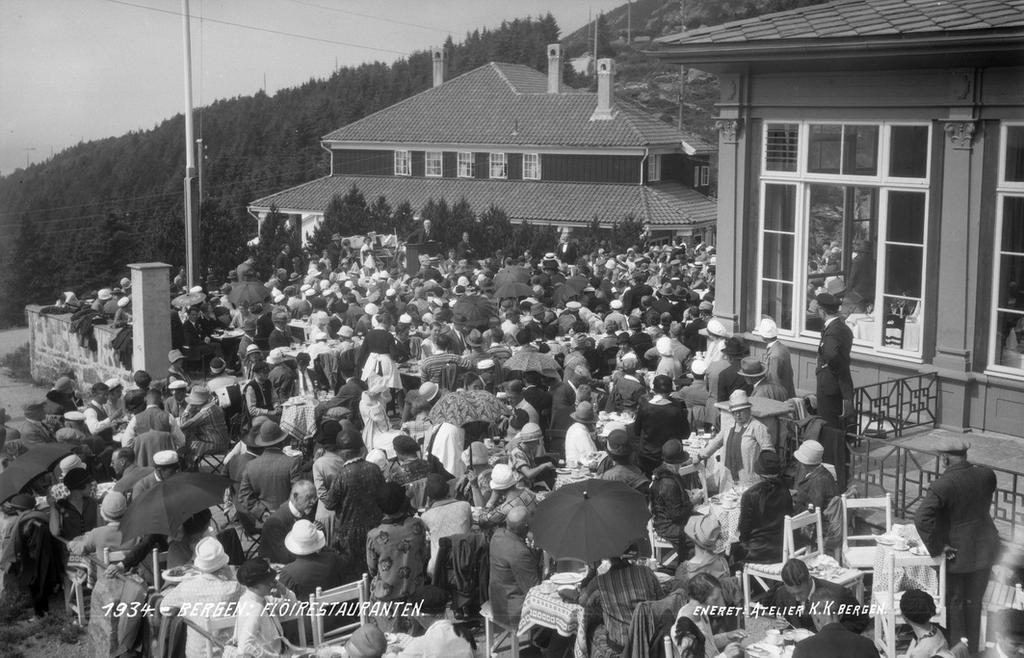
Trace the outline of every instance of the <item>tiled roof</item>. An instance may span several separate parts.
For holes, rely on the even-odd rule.
[[[532,181],[513,181],[345,175],[324,177],[251,202],[250,209],[265,210],[272,206],[291,212],[323,213],[334,195],[345,195],[354,184],[369,201],[383,195],[393,207],[407,200],[413,208],[422,207],[431,199],[438,200],[443,198],[452,204],[463,198],[479,213],[494,204],[516,221],[524,220],[540,224],[559,222],[588,223],[596,216],[602,224],[614,223],[629,214],[653,226],[680,226],[715,222],[717,215],[716,201],[678,183],[665,182],[648,186],[617,184],[599,184]]]
[[[1024,26],[1024,0],[837,0],[828,3],[795,9],[693,30],[660,38],[658,43],[678,45],[805,39],[847,38],[928,34]]]
[[[441,144],[583,147],[642,147],[652,145],[677,144],[682,140],[692,145],[707,144],[695,134],[678,130],[630,102],[619,99],[614,100],[615,116],[611,120],[589,121],[597,103],[597,94],[563,87],[563,93],[547,94],[547,75],[523,65],[491,62],[336,130],[323,137],[324,141]]]

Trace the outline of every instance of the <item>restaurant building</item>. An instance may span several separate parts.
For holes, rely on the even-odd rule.
[[[644,224],[654,239],[680,235],[696,241],[714,241],[717,205],[711,197],[710,157],[715,147],[696,134],[677,129],[639,106],[614,96],[614,60],[604,58],[597,63],[597,92],[578,90],[563,84],[560,45],[547,46],[549,65],[547,74],[523,65],[493,62],[446,81],[443,49],[433,50],[434,87],[329,133],[320,142],[331,158],[331,175],[252,201],[248,210],[261,222],[273,206],[280,212],[300,216],[304,237],[313,231],[334,195],[344,196],[354,185],[370,201],[382,196],[394,207],[407,200],[415,210],[441,198],[452,204],[464,199],[479,213],[493,205],[503,210],[514,223],[526,222],[568,230],[587,227],[595,220],[605,229],[629,216]]]
[[[1024,438],[1024,163],[1024,1],[842,0],[661,37],[652,52],[667,62],[706,70],[720,78],[717,314],[743,331],[752,329],[763,315],[774,318],[793,353],[798,388],[813,393],[820,325],[812,298],[818,288],[845,289],[843,313],[854,333],[853,372],[855,386],[936,372],[938,425],[951,429],[975,428]]]

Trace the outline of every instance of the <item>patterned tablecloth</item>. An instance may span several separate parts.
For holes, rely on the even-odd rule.
[[[887,565],[887,555],[894,552],[893,547],[878,544],[875,551],[873,589],[876,592],[884,592],[888,590],[890,578],[895,581],[895,592],[902,592],[908,589],[921,589],[934,595],[938,594],[938,573],[936,569],[927,565],[913,566],[895,566],[895,571],[890,575]],[[889,534],[896,535],[915,542],[918,547],[924,547],[915,525],[911,524],[902,525],[894,524]],[[912,555],[907,551],[895,551],[897,557]]]
[[[727,554],[730,552],[731,544],[739,541],[738,526],[740,514],[740,507],[738,501],[734,507],[711,503],[706,503],[697,507],[696,511],[701,514],[712,516],[718,520],[723,530],[716,544],[716,552],[723,552]]]
[[[283,404],[280,428],[294,438],[300,440],[306,440],[311,439],[316,430],[315,417],[316,400],[312,398],[293,397]]]
[[[567,637],[575,634],[574,653],[575,658],[586,658],[588,654],[585,632],[576,632],[586,628],[584,608],[580,605],[563,601],[552,583],[545,582],[528,590],[524,601],[518,631],[518,635],[523,635],[536,625],[556,630],[560,635]]]

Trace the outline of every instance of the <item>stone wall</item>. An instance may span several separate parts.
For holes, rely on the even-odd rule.
[[[78,336],[70,331],[70,314],[53,315],[40,313],[41,306],[29,305],[25,310],[29,329],[30,363],[33,380],[52,383],[62,371],[73,370],[81,384],[88,385],[114,377],[121,379],[126,385],[131,382],[131,372],[122,368],[109,344],[118,331],[109,325],[98,325],[94,327],[97,348],[95,352],[79,344]]]

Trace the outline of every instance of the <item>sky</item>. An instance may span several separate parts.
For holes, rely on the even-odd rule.
[[[185,109],[182,0],[0,0],[0,176],[28,163],[37,163],[76,143],[150,128]],[[249,95],[265,87],[267,94],[317,78],[328,77],[336,67],[372,61],[394,61],[412,52],[440,45],[450,33],[456,44],[472,29],[498,26],[502,20],[552,13],[565,36],[586,23],[591,12],[608,11],[626,0],[189,0],[193,80],[193,106],[199,107],[220,99]]]

